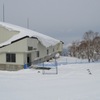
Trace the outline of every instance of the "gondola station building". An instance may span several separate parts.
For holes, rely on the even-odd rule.
[[[31,30],[18,26],[2,22],[0,22],[0,70],[8,70],[12,71],[22,69],[27,65],[31,66],[33,63],[33,65],[39,62],[42,62],[47,61],[54,57],[56,53],[61,53],[63,46],[63,42],[61,42],[61,41],[48,36]]]

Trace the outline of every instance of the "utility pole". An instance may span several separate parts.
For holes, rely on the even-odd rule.
[[[29,18],[27,18],[27,27],[29,30]]]
[[[3,3],[3,22],[5,22],[5,7]]]

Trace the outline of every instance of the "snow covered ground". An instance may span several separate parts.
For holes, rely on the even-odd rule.
[[[71,57],[65,58],[67,57],[61,57],[57,62],[66,61],[67,58],[67,63],[63,65],[64,64],[60,64],[58,67],[59,72],[58,72],[57,76],[56,74],[47,74],[43,75],[41,69],[39,73],[39,70],[30,69],[26,69],[15,72],[1,71],[0,72],[0,100],[100,100],[100,64],[99,62],[95,63],[88,63],[85,61],[79,60],[75,58],[69,58]],[[89,74],[88,68],[89,69],[92,74]]]

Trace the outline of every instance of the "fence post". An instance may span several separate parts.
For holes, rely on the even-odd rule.
[[[44,74],[44,61],[43,63],[43,67],[42,74]]]

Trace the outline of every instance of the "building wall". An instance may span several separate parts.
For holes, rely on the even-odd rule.
[[[22,65],[27,64],[27,55],[30,54],[31,56],[30,60],[32,60],[29,62],[33,62],[33,61],[38,59],[42,59],[46,57],[48,57],[45,59],[48,59],[49,56],[58,52],[61,51],[62,46],[59,42],[57,45],[48,47],[49,48],[44,47],[37,39],[28,38],[24,38],[26,39],[23,39],[14,43],[13,43],[10,45],[6,46],[2,48],[0,48],[0,63],[4,63],[2,64],[6,63],[6,64],[8,63],[4,61],[6,61],[6,53],[15,53],[16,55],[16,63],[13,64],[18,64]],[[32,50],[28,50],[28,47],[33,47],[33,48]],[[37,57],[37,53],[39,50],[39,57]],[[48,54],[47,52],[48,49]],[[35,51],[34,49],[35,47]]]
[[[45,47],[40,43],[38,43],[38,48],[39,54],[39,58],[41,58],[47,55],[46,53],[47,51],[46,47]]]
[[[25,58],[25,63],[27,63],[27,55],[30,54],[31,56],[30,57],[30,61],[31,63],[34,62],[34,61],[37,57],[38,45],[39,41],[35,38],[27,38],[27,47],[29,48],[30,46],[31,50],[29,50],[28,48],[27,53],[24,58]]]
[[[16,62],[12,63],[13,62],[6,62],[6,53],[0,53],[0,64],[8,64],[12,65],[10,64],[20,65],[24,65],[24,53],[16,53]]]
[[[20,65],[24,65],[25,64],[24,61],[24,53],[16,53],[16,64]]]
[[[0,48],[0,52],[26,52],[27,50],[27,39],[26,38],[19,41],[13,43],[4,47]]]
[[[38,59],[42,60],[40,61],[45,61],[50,60],[53,56],[54,58],[54,56],[57,51],[56,50],[56,46],[52,46],[45,48],[47,47],[44,47],[40,42],[38,45],[38,50],[40,55],[39,55]],[[48,52],[47,53],[47,51],[48,51]]]
[[[8,29],[4,27],[0,26],[0,43],[7,41],[9,39],[16,34],[20,33],[17,31],[12,30],[11,32],[11,29]]]
[[[37,45],[39,41],[35,38],[27,38],[27,45],[28,47],[32,47],[34,49],[32,50],[37,50],[38,46]]]
[[[59,43],[55,45],[54,49],[56,53],[59,52],[59,53],[62,52],[63,46],[62,42],[59,42]]]
[[[30,52],[31,56],[31,62],[34,62],[34,60],[38,60],[42,59],[43,60],[49,58],[46,56],[49,56],[54,53],[56,52],[54,50],[55,46],[51,46],[47,48],[40,43],[37,39],[28,39],[28,46],[35,47],[36,49],[35,50],[31,50],[28,52],[26,53],[29,54]],[[39,57],[37,56],[37,52],[39,52]],[[48,53],[47,55],[47,51],[48,49]],[[25,56],[25,58],[26,58],[26,57]]]
[[[23,64],[23,65],[27,63],[27,54],[31,53],[31,61],[33,61],[37,56],[36,57],[36,52],[33,52],[37,50],[29,50],[28,51],[28,47],[33,47],[33,49],[36,48],[37,49],[37,43],[38,43],[37,39],[28,38],[24,38],[26,39],[23,39],[19,41],[13,43],[7,46],[0,48],[0,59],[1,57],[0,63],[6,63],[5,60],[6,59],[5,56],[6,58],[5,54],[8,53],[16,53],[16,64]]]
[[[5,56],[6,57],[5,53],[0,53],[0,64],[5,64],[6,62]]]
[[[63,44],[65,43],[61,42],[60,43],[59,51],[62,52],[63,48]]]
[[[62,43],[59,43],[54,46],[46,47],[48,48],[44,47],[40,42],[38,45],[38,50],[40,53],[40,58],[54,54],[55,54],[62,51],[63,45]],[[48,54],[47,52],[48,49]]]
[[[23,58],[24,54],[22,53],[16,53],[16,62],[15,63],[7,62],[6,61],[6,53],[0,53],[0,70],[4,70],[13,71],[19,70],[24,68],[24,56]]]
[[[25,58],[24,54],[25,56],[25,52],[27,52],[27,40],[25,37],[25,39],[15,42],[7,46],[0,48],[0,64],[14,65],[24,65],[25,60],[24,56]],[[16,55],[16,62],[14,63],[10,63],[6,62],[6,53],[15,53]]]

